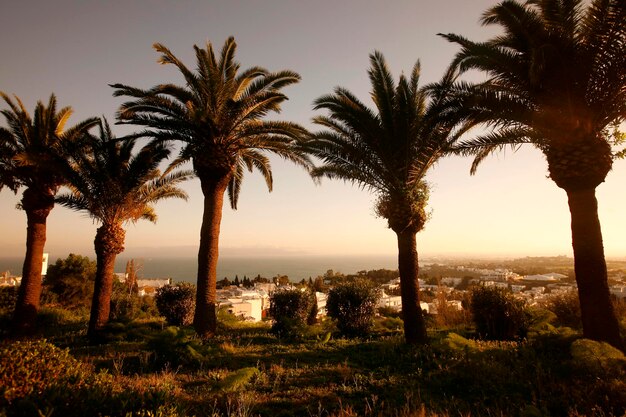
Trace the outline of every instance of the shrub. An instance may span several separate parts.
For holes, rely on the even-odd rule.
[[[115,280],[111,297],[110,312],[110,319],[125,322],[140,318],[158,317],[160,314],[153,297],[147,296],[140,296],[126,285]]]
[[[201,364],[205,361],[205,356],[201,353],[202,347],[197,341],[191,338],[181,329],[177,327],[171,326],[149,337],[147,344],[147,348],[154,353],[153,365],[158,369],[169,367],[176,368],[180,366],[197,366]]]
[[[377,303],[379,296],[379,291],[368,281],[360,279],[342,283],[330,289],[326,306],[327,314],[331,317],[337,320],[337,326],[341,334],[348,336],[362,336],[368,334],[372,326]]]
[[[193,317],[195,306],[195,295],[196,291],[194,285],[189,283],[179,283],[175,285],[167,285],[158,289],[155,296],[156,305],[159,312],[166,320],[170,324],[176,326],[190,325],[193,321]]]
[[[270,297],[270,304],[269,313],[274,321],[271,331],[278,336],[283,337],[295,337],[300,335],[303,331],[306,325],[311,310],[312,300],[310,292],[296,289],[285,289],[274,291]]]
[[[109,416],[132,415],[145,411],[147,415],[159,415],[154,413],[165,406],[168,398],[167,387],[155,386],[130,387],[122,381],[116,381],[109,373],[94,373],[91,368],[72,357],[67,350],[63,350],[44,340],[20,341],[0,345],[0,416],[37,416],[48,415],[72,417],[105,415]]]
[[[51,293],[56,294],[58,302],[66,306],[89,306],[91,302],[93,294],[96,271],[96,262],[84,256],[74,254],[70,254],[66,259],[59,259],[52,265],[48,269],[44,282]]]
[[[570,291],[566,293],[552,295],[547,299],[546,307],[556,315],[556,324],[576,329],[582,329],[582,323],[579,299],[578,295],[576,291]]]
[[[594,371],[609,370],[613,370],[616,368],[621,368],[626,370],[626,357],[623,352],[605,342],[600,342],[587,339],[579,339],[574,342],[571,347],[571,353],[574,360],[578,366],[584,367]]]
[[[506,291],[506,290],[493,287],[477,286],[472,289],[471,294],[471,308],[472,316],[479,337],[489,340],[513,340],[525,338],[527,334],[529,325],[529,315],[524,302],[515,298],[512,293]]]
[[[60,349],[44,340],[35,340],[31,341],[17,341],[3,344],[0,348],[0,387],[2,387],[2,402],[10,404],[14,399],[42,392],[53,384],[62,383],[71,379],[75,380],[82,375],[83,365],[72,357],[67,350]]]
[[[12,314],[15,308],[17,297],[18,287],[10,286],[4,286],[0,288],[0,314]]]

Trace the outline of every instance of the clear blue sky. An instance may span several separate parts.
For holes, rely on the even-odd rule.
[[[455,32],[476,40],[489,38],[495,31],[477,24],[481,13],[494,2],[483,0],[404,1],[324,0],[315,1],[235,0],[229,1],[113,0],[62,0],[48,1],[4,0],[0,9],[0,90],[21,97],[31,112],[37,100],[47,100],[51,91],[57,94],[60,105],[71,105],[76,111],[69,123],[91,116],[103,115],[111,120],[122,99],[112,97],[110,83],[118,82],[145,88],[161,82],[182,82],[173,68],[158,65],[151,44],[161,42],[193,68],[193,45],[211,41],[218,50],[228,36],[234,35],[238,44],[237,58],[244,68],[257,64],[271,70],[290,69],[302,74],[302,83],[285,90],[289,98],[280,117],[311,127],[312,101],[341,84],[369,103],[368,56],[374,49],[384,53],[395,75],[409,71],[418,57],[422,62],[423,82],[438,80],[457,48],[435,35],[439,32]],[[539,152],[529,147],[514,153],[510,151],[488,159],[473,178],[469,176],[470,159],[453,158],[442,161],[430,174],[432,219],[417,238],[420,254],[519,255],[571,255],[569,216],[565,194],[548,179],[545,160]],[[223,254],[390,254],[396,251],[395,237],[384,220],[374,217],[370,193],[342,182],[325,181],[317,187],[301,169],[274,159],[274,193],[268,193],[258,173],[246,177],[237,212],[225,207],[221,239]],[[194,255],[201,221],[202,196],[196,179],[185,186],[191,200],[166,202],[157,206],[158,224],[146,222],[128,226],[126,246],[128,253],[146,248],[181,247],[168,253]],[[626,162],[619,160],[598,193],[607,256],[626,256],[626,223],[624,219]],[[56,206],[49,218],[47,248],[53,260],[72,251],[91,255],[96,225],[83,215]],[[25,213],[14,209],[19,197],[4,189],[0,194],[1,256],[21,256],[25,252]],[[127,133],[117,126],[116,134]]]

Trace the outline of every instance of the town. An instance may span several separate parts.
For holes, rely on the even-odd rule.
[[[530,306],[543,306],[551,297],[578,291],[573,271],[573,259],[563,256],[514,259],[510,261],[440,260],[436,262],[426,262],[420,269],[420,304],[423,311],[430,315],[436,315],[443,299],[449,308],[461,311],[467,308],[468,289],[476,285],[499,288],[510,292]],[[217,296],[218,307],[244,321],[257,322],[270,318],[268,314],[271,294],[278,289],[309,288],[315,292],[318,317],[326,316],[327,290],[342,280],[360,277],[371,279],[381,289],[377,307],[392,311],[401,312],[400,281],[396,271],[385,270],[362,271],[349,275],[329,270],[323,275],[293,283],[286,275],[278,275],[270,279],[259,276],[252,279],[235,277],[231,279],[226,277],[218,282]],[[133,276],[133,283],[139,296],[153,297],[159,288],[173,284],[172,278],[145,278],[138,276],[128,264],[126,272],[115,273],[116,280],[123,284],[128,284],[129,275]],[[626,261],[609,261],[609,289],[612,296],[619,299],[626,298]],[[0,276],[0,286],[19,286],[22,277],[12,275],[7,271]],[[48,262],[47,256],[44,260],[44,277]]]

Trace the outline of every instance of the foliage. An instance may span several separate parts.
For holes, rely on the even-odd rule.
[[[453,328],[463,326],[469,324],[470,320],[467,310],[462,308],[460,310],[450,303],[449,296],[445,288],[440,286],[436,293],[435,302],[437,313],[434,318],[434,321],[438,328]]]
[[[158,317],[160,313],[157,308],[154,298],[149,296],[140,296],[135,292],[133,288],[116,280],[113,284],[113,290],[111,295],[110,316],[110,320],[127,321],[142,318]]]
[[[514,340],[526,337],[529,325],[529,314],[523,301],[515,298],[511,292],[495,287],[477,286],[472,289],[470,305],[473,320],[479,337],[489,340]]]
[[[202,348],[198,342],[190,338],[184,330],[174,326],[171,326],[151,336],[147,342],[147,348],[154,353],[153,363],[156,369],[162,369],[166,367],[195,366],[202,364],[206,359],[201,352]]]
[[[587,339],[579,339],[572,344],[571,349],[571,353],[574,360],[578,365],[589,368],[593,370],[610,370],[616,368],[626,371],[626,357],[624,353],[605,342],[600,342]]]
[[[276,336],[291,338],[301,335],[306,325],[312,306],[312,302],[310,292],[296,289],[280,289],[273,292],[270,296],[270,303],[269,314],[274,321],[271,330]]]
[[[54,383],[60,383],[74,379],[80,376],[84,367],[69,354],[68,350],[60,349],[44,340],[28,340],[24,341],[6,342],[0,346],[0,387],[3,387],[2,400],[7,403],[11,403],[14,399],[36,393],[40,393]]]
[[[243,389],[252,379],[260,374],[259,370],[255,367],[246,367],[232,372],[219,382],[218,386],[220,390],[227,392],[236,391]]]
[[[176,326],[184,326],[189,325],[193,322],[193,318],[195,306],[195,297],[196,289],[194,285],[189,283],[178,283],[174,285],[167,285],[157,289],[155,297],[156,305],[160,314],[165,317],[166,321],[170,324]]]
[[[570,291],[566,293],[552,295],[547,299],[546,308],[547,308],[556,315],[556,324],[563,326],[571,327],[573,329],[581,329],[582,327],[581,315],[579,298],[577,292],[573,291]]]
[[[0,315],[8,314],[13,313],[17,299],[17,287],[11,286],[2,286],[0,289]]]
[[[376,311],[376,305],[381,292],[369,281],[361,279],[351,281],[342,283],[336,286],[329,291],[326,307],[327,313],[329,316],[337,320],[337,325],[340,332],[346,336],[363,336],[368,334],[373,324],[373,318]]]
[[[81,367],[77,377],[63,382],[50,381],[44,389],[0,405],[0,415],[15,416],[61,415],[69,417],[87,415],[118,416],[225,416],[229,415],[274,416],[326,415],[331,416],[427,416],[527,415],[532,409],[543,415],[566,416],[594,415],[599,416],[622,415],[626,409],[626,369],[618,352],[606,353],[594,347],[588,361],[575,352],[584,341],[575,341],[578,336],[562,331],[544,335],[530,334],[528,341],[487,341],[467,339],[470,329],[459,329],[459,334],[436,332],[430,345],[410,346],[403,344],[399,329],[403,325],[396,319],[376,318],[376,330],[369,339],[333,339],[321,325],[311,326],[320,334],[317,342],[279,339],[267,333],[268,326],[224,327],[215,339],[204,343],[194,337],[191,329],[169,328],[163,330],[157,322],[116,323],[123,337],[99,346],[85,346],[84,336],[68,342],[75,360],[70,359],[64,369]],[[65,339],[66,327],[50,324],[53,340]],[[92,372],[92,364],[98,367],[105,364],[108,372]],[[594,366],[598,359],[607,360],[606,365]],[[36,352],[54,349],[50,343]],[[241,404],[246,406],[247,414],[239,414]],[[36,374],[36,368],[29,365],[31,374]],[[0,373],[0,388],[5,384]]]
[[[67,349],[60,349],[45,340],[9,342],[0,346],[0,415],[19,416],[61,415],[71,417],[89,415],[123,416],[127,413],[154,412],[165,405],[167,394],[165,387],[145,385],[141,387],[130,386],[122,381],[117,381],[108,373],[94,373],[88,366],[72,357]]]
[[[66,259],[58,259],[54,264],[49,266],[44,282],[51,292],[57,295],[58,302],[66,306],[90,306],[93,294],[95,277],[96,273],[96,262],[85,256],[70,253]]]

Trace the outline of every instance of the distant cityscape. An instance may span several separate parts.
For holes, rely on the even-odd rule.
[[[422,309],[429,314],[436,315],[441,302],[439,295],[443,294],[449,308],[460,310],[464,309],[463,300],[467,298],[467,291],[474,285],[480,285],[500,288],[510,292],[531,306],[544,304],[552,296],[576,291],[577,287],[573,271],[573,259],[563,256],[555,257],[538,257],[496,261],[458,260],[441,260],[425,263],[420,269],[420,292]],[[218,291],[218,305],[234,315],[249,321],[256,322],[266,317],[271,293],[277,289],[307,285],[306,279],[296,282],[290,281],[288,276],[278,274],[272,277],[263,277],[258,273],[253,280],[244,275],[242,280],[237,276],[224,279]],[[626,261],[609,261],[609,287],[611,294],[617,298],[626,298]],[[399,294],[400,278],[398,277],[379,284],[381,291],[378,306],[401,311],[401,298]],[[154,296],[157,289],[166,285],[170,285],[175,281],[170,277],[145,277],[140,275],[137,282],[139,296]],[[22,278],[5,270],[0,277],[0,286],[18,286]],[[333,284],[333,278],[345,276],[339,272],[329,271],[314,278],[327,288]],[[318,316],[324,316],[327,296],[326,292],[315,290]],[[116,273],[117,279],[123,283],[126,279],[126,273]],[[47,266],[47,257],[44,262],[44,274]],[[363,270],[356,273],[362,275],[367,271]]]

